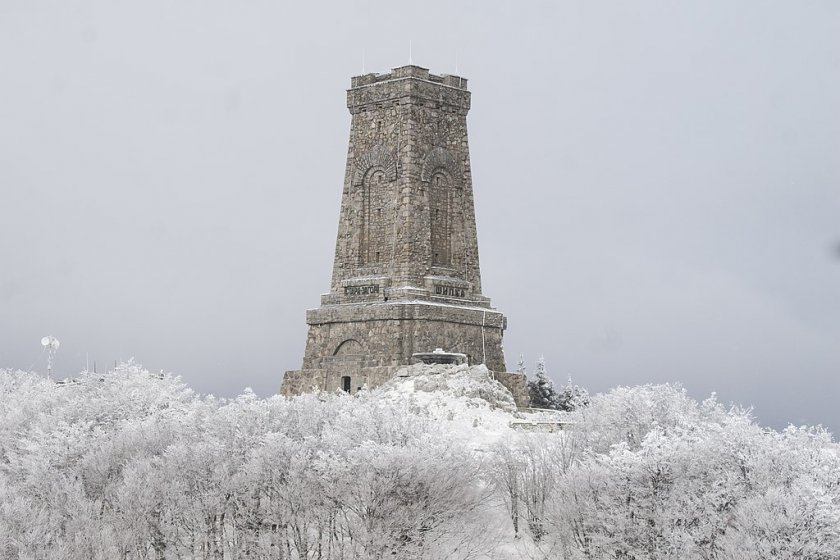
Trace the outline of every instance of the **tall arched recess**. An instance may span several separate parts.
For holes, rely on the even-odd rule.
[[[439,169],[432,177],[428,188],[430,220],[430,238],[432,262],[432,266],[450,267],[452,263],[452,228],[453,198],[451,190],[451,179]]]
[[[439,146],[432,149],[425,157],[421,169],[421,181],[427,185],[429,216],[431,256],[431,264],[436,267],[451,268],[456,265],[455,260],[463,251],[464,219],[463,199],[461,186],[462,180],[462,170],[456,158],[449,150]]]
[[[393,226],[395,197],[394,192],[397,169],[396,161],[391,151],[381,145],[375,145],[356,160],[353,167],[352,185],[355,198],[358,236],[357,259],[356,265],[364,267],[358,271],[363,274],[373,272],[366,267],[378,265],[388,257],[387,235]]]

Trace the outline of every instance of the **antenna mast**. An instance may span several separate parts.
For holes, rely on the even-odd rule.
[[[51,336],[46,336],[41,339],[41,344],[48,353],[48,369],[47,373],[48,375],[48,379],[51,379],[51,373],[54,356],[60,345],[59,341],[55,337]]]

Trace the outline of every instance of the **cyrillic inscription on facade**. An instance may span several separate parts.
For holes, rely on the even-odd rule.
[[[440,285],[435,285],[435,294],[444,296],[461,298],[465,298],[465,289],[459,287]]]
[[[375,294],[379,293],[379,284],[375,285],[353,286],[345,286],[345,295],[366,295]]]

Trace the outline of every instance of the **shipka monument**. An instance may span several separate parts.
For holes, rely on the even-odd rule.
[[[280,392],[288,396],[316,390],[356,392],[362,386],[374,387],[388,380],[399,367],[415,363],[420,355],[433,355],[438,348],[472,364],[485,364],[495,377],[511,390],[520,406],[526,402],[525,376],[506,372],[501,342],[507,320],[482,293],[466,121],[471,102],[466,79],[451,75],[438,76],[421,67],[411,65],[393,69],[388,75],[368,74],[352,78],[346,101],[352,117],[349,144],[330,292],[321,296],[321,307],[307,311],[308,335],[302,369],[285,373]]]

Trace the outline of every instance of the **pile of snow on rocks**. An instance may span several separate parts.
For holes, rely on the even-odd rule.
[[[412,412],[425,416],[437,422],[453,436],[476,448],[483,448],[510,434],[510,423],[515,417],[516,407],[512,394],[500,383],[492,378],[488,369],[483,365],[416,364],[399,369],[390,380],[370,393],[372,397],[398,402]]]

